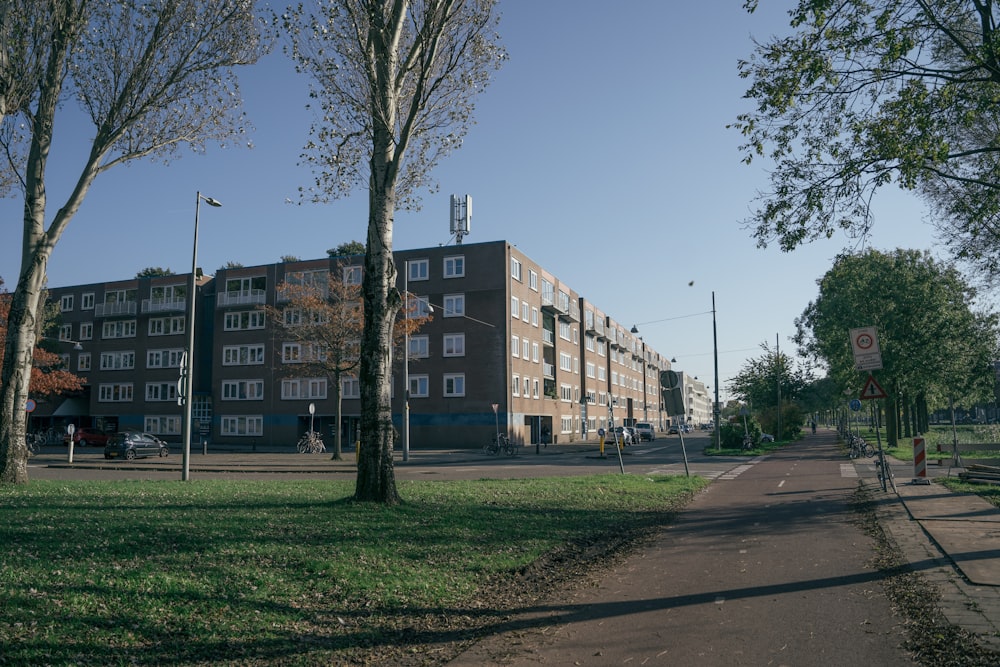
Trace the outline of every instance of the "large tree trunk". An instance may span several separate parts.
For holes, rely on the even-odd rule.
[[[391,246],[394,205],[391,194],[372,190],[370,216],[363,281],[365,323],[362,339],[360,366],[361,422],[360,447],[355,496],[356,500],[395,504],[400,500],[396,489],[393,464],[393,429],[391,409],[391,345],[393,324],[400,304],[400,296],[395,288],[396,275]]]
[[[27,465],[28,454],[25,437],[27,416],[25,409],[28,396],[33,354],[36,338],[38,306],[45,281],[47,256],[32,256],[28,270],[23,272],[12,297],[2,370],[2,393],[0,397],[0,484],[22,484],[28,482]]]
[[[335,405],[335,420],[336,426],[334,429],[334,452],[332,456],[332,460],[341,460],[343,451],[342,446],[342,403],[341,380],[341,375],[338,371],[333,377],[334,387],[333,386]]]

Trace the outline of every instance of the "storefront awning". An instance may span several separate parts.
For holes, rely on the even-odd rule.
[[[52,416],[69,417],[89,415],[89,402],[81,398],[67,398],[60,404],[52,414]]]

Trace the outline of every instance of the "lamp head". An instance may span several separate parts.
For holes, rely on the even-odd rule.
[[[222,203],[214,198],[205,196],[200,194],[201,199],[211,206],[216,207],[221,207]]]
[[[636,334],[640,332],[639,331],[636,325],[633,325],[630,331],[632,334]]]

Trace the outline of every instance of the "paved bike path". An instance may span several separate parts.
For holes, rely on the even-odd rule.
[[[596,585],[570,589],[551,600],[516,615],[508,625],[510,631],[477,644],[453,661],[452,666],[495,664],[644,665],[713,665],[758,664],[817,665],[861,663],[886,666],[914,664],[899,646],[905,638],[878,583],[879,574],[871,569],[872,542],[857,524],[850,502],[858,480],[842,474],[835,433],[827,432],[750,463],[736,476],[716,481],[679,514],[677,520],[640,551],[619,563],[609,564]]]

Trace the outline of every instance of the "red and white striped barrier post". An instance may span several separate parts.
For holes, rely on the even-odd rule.
[[[914,476],[916,480],[925,481],[927,475],[925,442],[924,438],[913,438]]]

